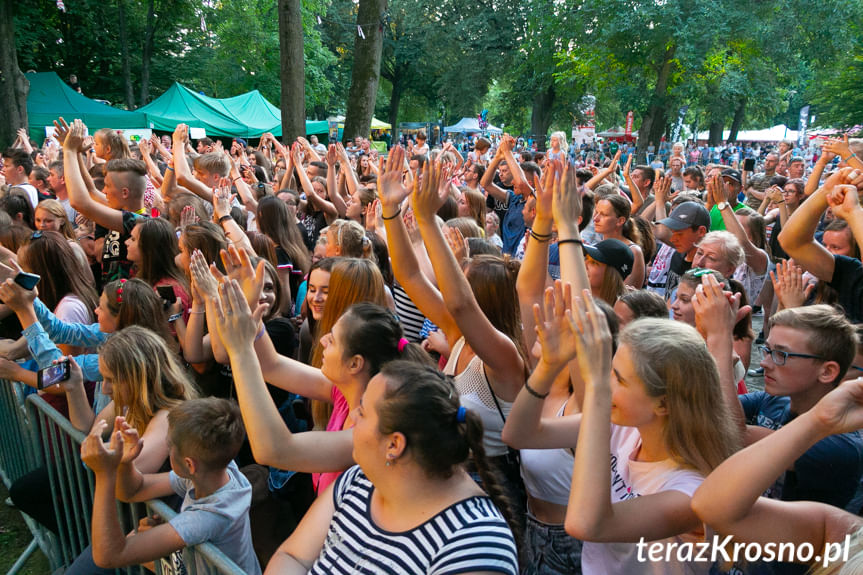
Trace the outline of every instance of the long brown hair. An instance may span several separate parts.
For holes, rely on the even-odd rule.
[[[520,267],[520,262],[506,255],[502,256],[482,254],[470,258],[465,274],[477,303],[484,314],[496,329],[512,340],[524,362],[526,377],[530,365],[522,334],[520,311],[516,287],[516,280]]]
[[[259,200],[257,214],[257,224],[260,231],[270,237],[277,246],[284,250],[295,268],[307,273],[310,262],[310,257],[298,228],[292,218],[285,202],[274,196],[267,196]]]
[[[39,297],[49,309],[54,310],[61,300],[68,295],[76,295],[92,313],[98,304],[98,295],[92,285],[92,277],[88,277],[86,272],[68,241],[58,231],[35,232],[31,238],[18,252],[19,262],[24,270],[41,276],[39,287]]]
[[[138,279],[116,280],[105,285],[103,292],[106,297],[108,310],[116,317],[118,330],[134,325],[146,328],[162,337],[170,348],[174,351],[178,350],[177,342],[171,334],[167,322],[167,314],[162,300],[151,286],[142,280]]]
[[[377,266],[371,260],[354,258],[338,258],[333,265],[331,273],[327,299],[323,315],[314,332],[314,344],[310,365],[321,368],[323,348],[319,340],[331,331],[336,322],[351,305],[362,302],[369,302],[383,306],[387,305],[386,295],[383,278]],[[312,412],[316,427],[324,428],[332,409],[332,404],[312,401]]]
[[[143,434],[149,422],[159,410],[170,409],[185,400],[197,397],[197,392],[187,372],[182,368],[175,354],[157,334],[141,326],[129,326],[112,335],[100,349],[100,358],[113,377],[115,387],[118,382],[125,385],[122,393],[114,392],[115,415],[123,415],[123,408],[128,407],[127,421]]]
[[[648,396],[656,398],[664,397],[669,412],[662,432],[665,445],[674,461],[707,475],[725,459],[736,451],[742,439],[734,427],[723,398],[718,369],[703,340],[694,328],[686,324],[665,319],[643,318],[628,324],[620,334],[620,346],[626,345],[629,349],[637,376],[641,381]]]
[[[137,277],[153,286],[160,281],[167,279],[175,280],[188,294],[189,290],[189,284],[185,275],[175,262],[175,256],[179,253],[178,240],[172,224],[163,218],[147,218],[141,220],[137,225],[139,232],[138,248],[141,260],[137,268]]]

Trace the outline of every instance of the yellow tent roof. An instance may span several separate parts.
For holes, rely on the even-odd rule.
[[[375,130],[384,130],[391,129],[391,124],[381,121],[373,117],[371,123],[370,129]],[[344,116],[336,116],[334,119],[338,122],[338,127],[344,129]],[[329,118],[331,120],[334,118]]]

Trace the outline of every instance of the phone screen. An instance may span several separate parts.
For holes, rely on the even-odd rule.
[[[176,294],[171,286],[161,286],[157,288],[160,298],[169,304],[173,304],[176,300]]]
[[[69,361],[64,361],[46,368],[38,372],[38,388],[41,389],[54,385],[60,382],[68,380],[70,376],[69,365]]]

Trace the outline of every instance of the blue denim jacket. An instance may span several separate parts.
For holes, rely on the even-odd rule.
[[[64,356],[45,331],[40,323],[35,323],[21,332],[27,340],[29,350],[39,369],[43,369],[51,365],[54,360],[59,359]],[[75,360],[82,369],[84,379],[88,381],[101,381],[102,377],[99,371],[97,353],[75,356]],[[66,326],[75,324],[64,324],[55,318],[56,322]]]
[[[34,309],[38,319],[50,339],[57,344],[64,344],[88,347],[96,347],[104,343],[110,334],[101,331],[98,323],[90,325],[75,323],[67,323],[60,320],[37,298],[34,302]]]

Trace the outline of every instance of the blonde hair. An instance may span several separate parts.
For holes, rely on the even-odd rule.
[[[335,244],[339,250],[339,255],[345,257],[369,259],[374,260],[373,248],[371,240],[366,236],[365,231],[358,222],[342,219],[338,219],[328,226],[328,233],[332,233],[335,240]]]
[[[129,146],[125,138],[121,133],[109,128],[102,128],[95,133],[94,138],[100,138],[104,143],[108,150],[104,159],[108,160],[123,159],[130,159],[132,156]]]
[[[624,293],[625,287],[624,279],[618,271],[613,267],[593,259],[589,255],[585,255],[585,259],[594,261],[594,262],[605,266],[602,284],[593,295],[609,304],[610,306],[614,306],[618,298]]]
[[[129,326],[112,335],[100,349],[100,358],[109,372],[113,375],[115,387],[119,381],[128,388],[124,393],[114,392],[114,402],[115,416],[123,415],[123,408],[129,408],[125,419],[143,435],[148,424],[158,411],[175,407],[185,400],[197,397],[197,392],[191,380],[163,339],[150,330],[139,326]]]
[[[75,240],[75,234],[64,207],[57,199],[44,199],[36,207],[34,213],[39,210],[43,210],[62,220],[63,222],[59,231],[64,237],[71,240]]]
[[[557,137],[560,143],[560,148],[561,152],[565,154],[568,150],[568,146],[567,142],[566,135],[563,131],[556,131],[551,133],[551,138]]]
[[[810,575],[857,575],[863,572],[863,527],[861,527],[850,534],[850,543],[848,549],[848,561],[843,561],[839,559],[827,565],[815,566],[809,571]]]
[[[673,459],[682,465],[707,475],[726,458],[736,451],[742,440],[732,423],[732,419],[724,402],[718,368],[703,339],[692,326],[666,319],[644,318],[628,324],[619,337],[620,346],[625,345],[629,348],[636,373],[643,385],[648,396],[655,398],[664,397],[668,413],[663,431],[664,443]]]

